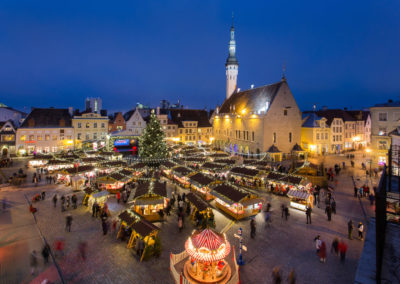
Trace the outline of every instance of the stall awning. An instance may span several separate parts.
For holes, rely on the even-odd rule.
[[[105,190],[92,194],[92,198],[97,198],[95,199],[107,196],[109,193],[107,190]]]
[[[248,199],[241,202],[240,202],[243,206],[247,206],[260,203],[262,203],[265,201],[261,198],[251,198],[253,199]]]
[[[301,190],[296,190],[292,189],[286,194],[290,197],[299,199],[306,200],[309,198],[310,194],[309,192]]]
[[[195,194],[190,192],[190,193],[187,194],[186,197],[193,205],[194,206],[198,209],[199,212],[204,211],[208,208],[208,204],[198,196]]]
[[[135,204],[136,206],[141,205],[154,205],[163,204],[164,202],[164,198],[140,198],[135,200]]]
[[[231,200],[223,195],[213,190],[212,190],[211,194],[216,197],[228,204],[231,205],[235,203],[235,202]]]

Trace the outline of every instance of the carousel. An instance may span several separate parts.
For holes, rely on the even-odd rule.
[[[211,229],[208,228],[201,231],[195,231],[185,244],[185,249],[189,257],[184,266],[184,276],[192,283],[227,283],[231,277],[231,268],[227,261],[223,260],[230,254],[231,247],[224,234],[220,234]]]

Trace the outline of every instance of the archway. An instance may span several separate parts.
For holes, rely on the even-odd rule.
[[[2,156],[8,156],[8,148],[4,147],[1,152],[2,154]]]

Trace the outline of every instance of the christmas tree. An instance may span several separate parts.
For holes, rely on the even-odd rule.
[[[164,139],[165,135],[161,127],[160,123],[155,114],[153,109],[150,116],[150,120],[145,129],[142,135],[139,139],[139,154],[140,158],[146,160],[151,163],[157,163],[159,159],[162,159],[168,157],[168,153],[167,146]]]

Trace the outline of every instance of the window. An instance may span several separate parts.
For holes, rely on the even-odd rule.
[[[57,135],[55,134],[52,135],[52,140],[55,141],[57,140]]]
[[[82,126],[80,122],[78,124],[78,128],[81,128]]]
[[[336,140],[335,138],[336,138],[335,134],[333,137],[333,142],[337,141]]]
[[[325,138],[327,141],[328,137],[328,133],[325,133]]]
[[[292,134],[293,133],[289,132],[289,141],[291,144],[292,140]]]
[[[287,116],[288,112],[285,108],[284,112],[284,116]]]
[[[253,130],[252,135],[252,141],[256,140],[255,139],[255,134]]]
[[[22,141],[26,141],[26,135],[22,135],[20,139]]]
[[[97,138],[97,133],[94,133],[93,135],[93,139],[96,140]]]
[[[378,120],[381,121],[387,121],[387,113],[379,113],[378,116]]]
[[[381,150],[386,150],[388,149],[387,145],[387,141],[382,141],[382,140],[378,142],[378,149]]]
[[[387,131],[386,127],[379,127],[379,133],[378,133],[380,136],[387,135]]]
[[[90,138],[89,134],[87,132],[86,134],[86,140],[89,140]]]
[[[273,136],[273,143],[276,143],[277,139],[276,138],[276,134],[274,131]]]
[[[101,128],[105,128],[105,123],[101,123]]]
[[[136,124],[136,122],[132,122],[132,125],[135,126]]]
[[[319,140],[319,133],[317,133],[316,136],[316,140]]]
[[[184,133],[183,132],[182,128],[181,130],[180,128],[180,134]]]
[[[34,135],[30,135],[29,138],[30,141],[33,141],[34,139]]]
[[[238,139],[240,139],[240,130],[238,130]]]
[[[94,128],[97,128],[97,123],[94,123]]]
[[[49,141],[50,139],[50,135],[45,135],[45,141]]]
[[[77,139],[80,140],[81,140],[81,133],[78,133],[77,135]]]
[[[247,132],[243,131],[243,140],[247,139],[246,138],[246,133]]]
[[[89,128],[90,126],[89,122],[86,123],[86,128]]]

